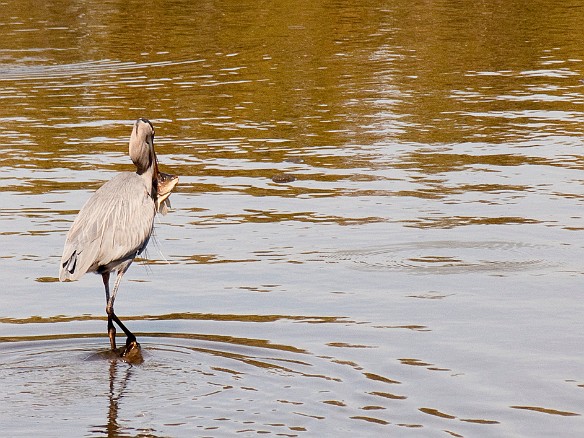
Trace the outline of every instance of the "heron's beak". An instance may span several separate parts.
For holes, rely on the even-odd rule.
[[[152,136],[147,139],[147,141],[149,148],[150,152],[151,160],[154,164],[154,173],[156,177],[158,173],[158,162],[154,146],[154,133]]]

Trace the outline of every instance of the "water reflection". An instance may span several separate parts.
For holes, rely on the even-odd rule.
[[[83,409],[94,410],[86,401],[109,403],[105,423],[92,421],[91,434],[114,436],[127,433],[146,433],[150,436],[186,436],[200,430],[215,430],[219,433],[283,431],[295,436],[300,432],[316,433],[322,420],[334,421],[337,426],[353,429],[352,422],[364,422],[371,426],[370,433],[383,433],[377,427],[398,427],[432,429],[432,423],[412,414],[411,410],[449,421],[485,426],[501,424],[501,418],[469,417],[422,403],[433,398],[429,393],[422,396],[412,387],[412,374],[385,363],[386,374],[378,372],[379,364],[368,363],[363,351],[380,349],[379,336],[368,336],[369,345],[330,340],[326,345],[331,348],[327,354],[315,354],[299,345],[279,344],[270,339],[186,333],[141,333],[145,361],[136,367],[114,356],[89,334],[35,337],[3,338],[2,376],[10,403],[4,406],[3,416],[18,407],[29,394],[43,394],[68,400],[66,404],[39,405],[29,414],[31,431],[46,419],[54,420],[54,410],[59,409],[59,417],[69,422],[72,431],[84,426],[86,416],[76,417],[78,396]],[[312,334],[329,333],[330,339],[347,339],[341,331],[368,324],[340,319],[284,316],[188,315],[162,315],[158,321],[188,320],[248,323],[254,321],[272,324],[287,320],[292,324],[307,323],[316,329]],[[457,381],[459,372],[420,358],[402,357],[399,361],[402,367],[426,370]],[[514,405],[513,409],[555,413],[560,417],[580,415],[574,412]],[[418,326],[378,327],[378,329],[403,329],[414,332],[429,332]],[[72,323],[70,318],[34,321],[50,325]],[[76,389],[78,381],[93,382],[82,394]],[[25,323],[32,326],[33,321],[2,321],[2,324]],[[102,391],[105,375],[109,390]],[[85,325],[93,319],[78,317]],[[448,427],[454,432],[460,429],[454,424]],[[410,422],[398,421],[409,417]]]
[[[213,430],[262,431],[283,429],[281,410],[293,412],[290,420],[294,422],[283,428],[292,431],[310,431],[312,420],[325,418],[319,411],[311,401],[294,401],[304,391],[303,385],[297,386],[294,376],[322,381],[321,390],[329,385],[323,382],[341,382],[340,378],[318,374],[320,360],[315,358],[300,360],[282,352],[295,350],[284,345],[282,349],[276,346],[269,347],[281,352],[266,357],[255,340],[235,339],[219,341],[228,343],[223,347],[211,339],[200,345],[172,341],[175,336],[160,335],[155,347],[148,346],[147,360],[143,365],[136,367],[111,356],[109,352],[93,354],[85,364],[91,366],[91,374],[109,371],[109,382],[107,420],[106,424],[91,426],[92,434],[112,436],[133,432],[146,432],[155,436],[159,434],[155,430],[173,430],[181,436],[186,436],[188,430]],[[260,399],[265,390],[257,386],[260,381],[254,376],[258,373],[275,384],[280,380],[291,380],[289,384],[266,395],[271,399],[266,406]],[[165,409],[172,405],[178,421],[169,422],[145,429],[143,420],[156,418],[158,410]],[[228,406],[235,402],[235,407],[242,396],[252,403],[251,411],[245,415],[247,409],[234,411]],[[76,363],[69,367],[70,379],[75,381],[77,372],[88,372],[87,368]],[[178,378],[186,388],[168,391],[167,383]],[[204,354],[206,364],[192,362],[198,354]],[[75,422],[73,418],[68,418],[69,411],[66,407],[60,414],[70,421]],[[138,420],[127,414],[138,408]],[[224,426],[213,426],[220,420],[213,415],[221,415]],[[217,413],[204,414],[204,409],[211,409]],[[34,374],[43,372],[41,368],[31,370]],[[35,384],[40,392],[43,386],[40,382]],[[242,423],[238,417],[250,418]],[[189,334],[177,338],[190,339]],[[47,407],[41,410],[41,414],[51,409]],[[281,412],[274,416],[269,411]],[[148,399],[144,400],[144,394],[149,394]],[[249,346],[242,349],[236,345]],[[13,367],[9,363],[7,372]],[[51,390],[50,383],[45,390]],[[282,408],[272,409],[280,404]],[[189,374],[181,377],[186,370]],[[294,416],[300,417],[295,423]],[[155,399],[154,405],[149,399]],[[29,366],[34,364],[29,360]]]
[[[140,2],[48,0],[42,5],[14,1],[2,5],[0,63],[0,203],[1,283],[11,288],[1,296],[0,332],[3,432],[32,437],[59,424],[62,436],[93,434],[184,436],[246,434],[312,435],[531,436],[584,431],[581,408],[581,288],[582,176],[583,30],[584,10],[577,1],[483,2],[274,1],[270,3],[221,1]],[[168,171],[181,176],[172,214],[159,219],[155,244],[130,276],[121,304],[143,338],[144,364],[137,366],[106,360],[87,361],[86,356],[104,351],[102,307],[93,278],[65,290],[55,280],[58,250],[75,214],[89,194],[118,171],[127,170],[127,129],[138,116],[156,120],[160,160]]]
[[[109,365],[109,395],[108,393],[109,404],[107,412],[107,420],[106,424],[97,426],[91,426],[89,432],[93,435],[107,436],[109,438],[122,436],[130,431],[123,426],[118,419],[119,407],[120,402],[125,392],[134,368],[118,360],[112,359]],[[149,434],[145,436],[156,436]],[[118,377],[118,373],[122,374]]]
[[[30,421],[20,429],[27,434],[56,414],[69,424],[69,431],[80,431],[88,420],[90,435],[111,437],[137,433],[146,436],[186,436],[213,430],[217,433],[284,433],[288,436],[297,436],[304,431],[312,434],[330,429],[322,421],[334,421],[337,428],[357,429],[363,433],[383,434],[384,427],[426,428],[424,417],[408,414],[409,418],[418,422],[395,422],[396,412],[411,409],[406,382],[368,370],[362,363],[341,359],[347,349],[364,348],[357,345],[330,344],[338,354],[319,356],[291,345],[277,345],[267,340],[218,336],[204,336],[186,333],[160,333],[144,339],[144,363],[133,365],[104,349],[96,349],[94,341],[81,343],[73,337],[39,343],[20,340],[15,342],[8,357],[3,360],[2,375],[9,383],[6,389],[12,403],[3,409],[7,415],[30,394],[52,394],[69,401],[64,404],[37,405],[28,415]],[[451,371],[414,359],[403,359],[404,364],[444,372]],[[420,412],[454,420],[457,416],[440,413],[437,409],[421,407]],[[485,425],[498,424],[496,420],[461,418],[459,421]],[[82,395],[75,392],[75,383],[81,379],[90,382]],[[29,391],[18,392],[14,379],[25,379]],[[47,368],[47,364],[57,364],[67,354],[70,361],[60,366]],[[90,416],[75,417],[80,409],[93,409]],[[9,424],[7,430],[16,431],[15,424]],[[66,377],[67,383],[54,386]],[[83,350],[95,350],[89,356]],[[104,416],[103,402],[108,405]],[[101,403],[101,409],[93,411]],[[355,424],[365,422],[367,426]]]

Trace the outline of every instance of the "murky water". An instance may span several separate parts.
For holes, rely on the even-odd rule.
[[[580,2],[320,2],[88,2],[48,1],[41,4],[9,1],[0,8],[0,254],[2,258],[0,306],[0,428],[6,436],[257,436],[575,436],[584,434],[583,202],[584,9]],[[58,264],[67,230],[90,193],[117,172],[133,169],[126,150],[132,123],[139,116],[153,121],[161,170],[181,176],[172,198],[173,212],[157,218],[155,241],[126,274],[116,302],[116,312],[139,337],[145,362],[132,365],[109,355],[101,278],[89,274],[76,283],[58,283]]]

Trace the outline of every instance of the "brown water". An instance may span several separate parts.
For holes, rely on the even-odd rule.
[[[0,253],[2,257],[0,307],[0,426],[3,435],[14,437],[223,436],[321,436],[488,437],[579,436],[584,434],[583,203],[584,8],[579,1],[492,2],[324,1],[115,2],[97,1],[4,2],[0,10]],[[126,148],[133,121],[146,116],[154,123],[161,170],[181,177],[172,199],[174,211],[157,219],[155,237],[145,257],[128,270],[116,302],[117,313],[140,338],[145,363],[133,366],[109,356],[101,279],[89,274],[76,283],[58,283],[58,264],[67,230],[89,194],[118,171],[133,169]]]

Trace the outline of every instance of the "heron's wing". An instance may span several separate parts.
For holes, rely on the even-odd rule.
[[[87,272],[95,271],[98,267],[109,265],[113,266],[117,263],[132,259],[147,245],[152,229],[155,210],[155,205],[141,177],[134,173],[124,173],[118,175],[98,189],[87,202],[77,216],[67,236],[60,267],[60,280],[77,279]]]

